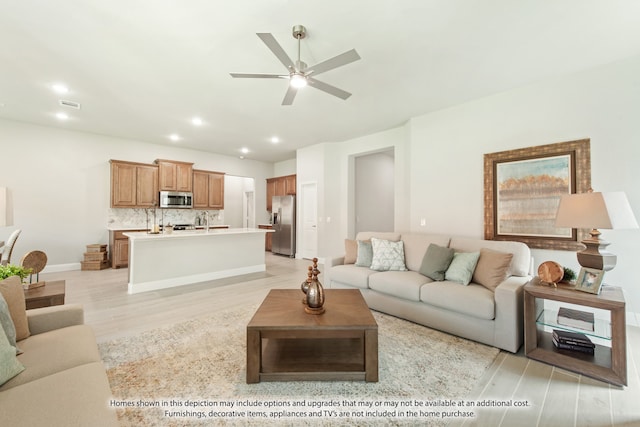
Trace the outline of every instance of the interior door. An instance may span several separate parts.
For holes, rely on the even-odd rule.
[[[302,258],[309,259],[317,257],[318,249],[317,193],[317,184],[315,183],[305,183],[301,185],[300,207],[301,211],[300,219],[302,227],[300,247],[301,247],[300,253]]]

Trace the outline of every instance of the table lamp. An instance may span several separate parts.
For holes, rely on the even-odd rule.
[[[610,243],[601,239],[599,229],[626,229],[639,228],[626,196],[624,192],[595,192],[591,191],[584,193],[563,195],[560,201],[556,216],[556,227],[584,228],[591,229],[589,238],[585,239],[581,242],[587,248],[576,253],[580,266],[606,271],[613,269],[616,264],[617,256],[605,250]]]

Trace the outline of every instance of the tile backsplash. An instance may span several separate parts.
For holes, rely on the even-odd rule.
[[[199,221],[202,225],[206,224],[206,216],[208,213],[210,225],[224,224],[224,210],[173,209],[152,209],[134,208],[130,209],[116,208],[110,208],[108,214],[108,222],[107,226],[110,228],[138,228],[145,229],[154,225],[154,213],[155,215],[155,224],[161,225],[168,224],[190,224],[199,225]]]

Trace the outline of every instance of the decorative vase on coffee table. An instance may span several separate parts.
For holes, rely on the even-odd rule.
[[[306,301],[305,312],[312,314],[320,314],[324,313],[324,299],[325,299],[323,286],[318,279],[320,272],[317,268],[317,258],[313,258],[312,276],[306,291]]]

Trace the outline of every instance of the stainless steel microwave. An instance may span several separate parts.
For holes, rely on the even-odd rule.
[[[193,193],[189,192],[160,191],[159,195],[160,205],[161,208],[193,208]]]

